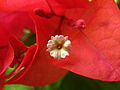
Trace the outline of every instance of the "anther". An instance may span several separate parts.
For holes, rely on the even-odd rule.
[[[83,19],[80,19],[76,20],[68,20],[68,24],[75,29],[80,29],[81,30],[86,28],[86,25],[84,20]]]

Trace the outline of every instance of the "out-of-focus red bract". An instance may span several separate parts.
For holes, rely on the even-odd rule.
[[[34,24],[28,13],[22,12],[8,12],[10,13],[4,12],[0,12],[0,25],[1,25],[12,34],[19,38],[21,38],[24,33],[25,28],[26,29],[29,29],[33,32],[35,32],[35,29]]]
[[[0,27],[0,43],[1,41],[0,46],[0,75],[5,71],[10,64],[11,64],[14,57],[14,51],[11,45],[10,46],[9,38],[10,34],[6,31],[8,30],[5,30],[1,25]]]

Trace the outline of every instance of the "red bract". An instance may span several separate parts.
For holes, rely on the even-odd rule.
[[[49,6],[48,8],[47,4],[45,0],[36,0],[32,1],[34,0],[29,0],[29,2],[26,0],[17,0],[13,1],[7,0],[8,1],[4,0],[1,0],[0,3],[0,10],[3,11],[17,11],[15,10],[20,11],[30,11],[36,8],[40,8],[44,9],[45,7],[46,11],[48,9],[49,11]]]
[[[119,15],[120,14],[116,4],[111,0],[111,1],[106,0],[102,0],[99,4],[100,0],[96,0],[90,3],[92,4],[88,7],[90,8],[83,9],[79,8],[80,9],[71,9],[66,12],[66,17],[68,17],[77,20],[81,18],[86,22],[86,29],[82,30],[83,31],[75,30],[71,29],[64,21],[64,23],[61,30],[62,34],[65,35],[69,36],[71,38],[72,46],[70,56],[66,58],[61,60],[60,62],[56,60],[51,60],[52,63],[58,66],[71,71],[78,74],[86,76],[91,78],[108,81],[118,81],[120,80],[119,63],[120,65],[119,54],[120,49],[119,44],[120,37],[119,34],[120,34],[119,31],[120,26]],[[78,14],[73,14],[76,13]]]
[[[0,56],[1,60],[0,71],[1,78],[0,79],[1,84],[3,84],[7,78],[8,77],[10,76],[7,76],[6,78],[5,71],[8,67],[8,66],[12,65],[10,66],[16,65],[21,63],[21,61],[24,57],[24,53],[26,53],[28,48],[21,42],[14,37],[15,36],[21,39],[21,36],[23,36],[24,32],[25,29],[29,29],[33,31],[31,32],[35,32],[34,28],[34,24],[33,24],[32,20],[28,14],[29,13],[20,12],[16,12],[10,13],[0,12],[0,32],[1,30],[0,35],[1,36],[0,39],[1,42],[0,47],[1,45],[0,52],[1,55]],[[14,55],[14,51],[15,49],[16,53]]]
[[[28,75],[27,79],[28,80],[24,79],[25,81],[23,84],[21,81],[22,84],[33,85],[37,86],[51,83],[57,80],[61,77],[66,73],[66,71],[58,68],[50,64],[49,63],[49,62],[44,61],[44,57],[46,57],[46,54],[45,56],[43,55],[39,55],[40,53],[40,48],[35,45],[31,46],[28,48],[21,42],[16,38],[12,36],[9,39],[10,43],[13,48],[13,49],[17,51],[14,57],[14,60],[17,60],[12,62],[12,66],[18,64],[20,64],[11,74],[6,76],[5,79],[8,79],[9,78],[16,73],[22,68],[24,67],[26,69],[24,69],[12,79],[7,82],[8,83],[12,83],[17,80],[21,78],[25,78],[21,76],[23,76],[28,70],[29,77]],[[18,30],[14,30],[14,33],[18,33],[16,31]],[[8,31],[12,30],[11,29],[7,28],[9,29]],[[16,21],[17,21],[17,19],[13,19]],[[12,23],[9,23],[10,27],[11,26],[10,24]],[[20,35],[19,31],[18,34],[19,35]],[[27,53],[24,55],[22,54]],[[12,15],[14,15],[13,13]],[[21,25],[20,23],[19,25]],[[38,69],[39,67],[39,71]],[[13,22],[14,24],[14,21]],[[16,26],[16,23],[15,24]],[[22,56],[24,57],[21,57]],[[34,76],[36,77],[33,77]],[[34,78],[31,78],[32,77]],[[19,82],[20,84],[20,81]]]
[[[9,12],[12,11],[24,11],[31,12],[36,9],[39,9],[46,12],[51,12],[51,8],[50,10],[49,5],[47,1],[48,0],[36,0],[32,1],[34,0],[29,0],[29,2],[26,0],[17,0],[13,1],[7,0],[8,1],[4,0],[1,0],[0,3],[0,10],[3,11]],[[53,1],[48,2],[50,3],[54,2],[54,5],[57,6],[58,9],[59,7],[61,12],[61,6],[60,6],[56,3]]]
[[[29,0],[29,2],[26,0],[17,0],[13,1],[7,0],[8,1],[4,0],[1,0],[0,3],[0,10],[3,11],[9,12],[12,11],[23,11],[32,12],[34,10],[39,9],[46,12],[51,12],[51,7],[53,9],[55,13],[61,14],[63,11],[65,7],[63,7],[59,4],[55,2],[57,1],[51,0],[36,0],[32,1],[34,0]],[[79,0],[81,1],[83,0]]]
[[[12,79],[8,81],[8,83],[12,83],[16,80],[20,79],[22,77],[22,79],[26,80],[25,81],[24,83],[22,80],[17,82],[20,83],[24,84],[37,86],[51,83],[57,80],[65,74],[66,74],[66,70],[60,69],[59,68],[54,66],[54,65],[49,64],[49,62],[48,61],[44,61],[44,57],[46,57],[46,55],[39,55],[40,53],[40,47],[37,48],[36,46],[31,46],[26,53],[26,54],[22,60],[21,59],[21,64],[19,66],[16,70],[6,77],[7,78],[11,77],[11,76],[17,72],[23,67],[25,67],[25,69],[23,70]],[[17,46],[18,46],[17,49],[19,46],[20,43],[15,43],[17,42],[17,41],[13,39],[11,40],[10,40],[13,47],[15,48]],[[25,78],[23,77],[22,76],[25,74]],[[26,75],[25,73],[27,72],[28,70],[28,72]],[[20,9],[18,10],[22,10],[24,9]],[[30,10],[32,9],[28,9],[28,11]],[[27,74],[28,76],[27,78],[26,76]],[[16,42],[14,43],[12,42]],[[18,49],[17,51],[19,51]],[[39,67],[39,71],[38,69]],[[13,10],[14,12],[14,9]],[[44,11],[43,12],[44,14]],[[31,78],[32,77],[34,78]]]
[[[19,74],[9,81],[7,82],[9,83],[13,83],[22,84],[34,86],[39,86],[52,83],[59,79],[61,77],[66,73],[66,71],[62,69],[60,69],[52,65],[45,59],[43,58],[45,58],[49,55],[40,54],[39,50],[40,51],[37,47],[37,50],[35,51],[35,46],[34,48],[30,47],[32,48],[28,50],[30,50],[28,54],[21,65],[20,64],[20,68],[22,66],[26,66],[24,70],[19,73]],[[32,57],[29,56],[31,55],[31,56],[35,53],[36,54]],[[25,61],[28,60],[28,62]],[[30,60],[31,59],[33,60]]]
[[[9,38],[9,34],[4,28],[0,26],[0,43],[1,41],[0,46],[0,76],[2,74],[11,63],[13,59],[14,55],[14,51],[11,45],[10,46]]]
[[[99,0],[96,0],[87,5],[90,7],[84,8],[75,8],[66,10],[66,12],[65,17],[54,16],[48,19],[49,18],[38,17],[40,16],[35,16],[34,19],[36,23],[37,31],[37,43],[40,49],[41,50],[37,52],[41,53],[35,57],[40,57],[35,59],[37,64],[33,64],[32,68],[16,83],[21,83],[29,85],[35,85],[39,84],[39,85],[45,81],[44,78],[39,80],[44,80],[40,83],[37,82],[33,84],[32,82],[36,82],[33,80],[37,81],[40,76],[40,75],[34,73],[33,75],[32,70],[36,71],[36,73],[40,73],[39,72],[37,65],[40,67],[40,66],[37,62],[40,61],[46,63],[50,65],[49,61],[50,62],[55,65],[73,72],[82,75],[96,79],[108,81],[118,81],[120,80],[119,75],[120,74],[119,69],[119,49],[120,51],[119,44],[119,29],[120,25],[119,18],[119,10],[116,5],[113,1],[103,0],[101,4],[99,4]],[[55,36],[53,35],[63,35],[68,36],[72,43],[71,51],[69,56],[64,59],[59,60],[53,59],[52,60],[48,52],[46,52],[46,45],[51,36]],[[85,22],[87,27],[83,30],[79,29],[72,29],[75,28],[69,25],[68,24],[68,20],[69,18],[77,21],[78,20],[82,18]],[[32,75],[36,76],[32,79],[27,79],[33,76]],[[44,72],[46,72],[46,68],[44,66]],[[57,74],[52,71],[50,72],[55,74]],[[47,66],[48,65],[42,64],[43,65]],[[76,13],[78,14],[73,14]]]
[[[6,29],[6,31],[7,33],[8,31],[10,36],[14,35],[19,38],[21,39],[21,35],[22,37],[24,35],[24,31],[25,29],[29,29],[33,31],[34,32],[35,32],[34,27],[33,21],[32,20],[28,14],[29,13],[19,12],[11,12],[13,13],[0,12],[0,25]],[[16,56],[18,60],[19,58],[18,59],[19,55],[23,53],[22,51],[21,53],[21,47],[22,49],[21,45],[22,46],[21,44],[15,41],[14,41],[10,44],[14,45],[12,44],[17,43],[12,47],[16,50],[17,49],[17,54],[15,54],[15,58]],[[17,59],[16,61],[18,62]],[[17,48],[15,48],[16,46]],[[8,37],[7,38],[8,40]]]
[[[51,2],[55,1],[54,2],[56,1],[57,2],[65,8],[67,9],[74,8],[84,8],[88,6],[87,4],[89,4],[89,1],[87,0],[74,0],[74,2],[71,0],[63,0],[65,1],[61,0],[48,0],[49,2],[53,1]],[[54,7],[54,3],[50,3],[53,4]]]
[[[13,13],[9,12],[9,13],[4,12],[0,12],[0,25],[6,29],[6,31],[8,31],[11,36],[13,35],[17,37],[22,40],[23,40],[22,37],[22,36],[25,37],[24,32],[26,29],[30,29],[33,33],[34,31],[35,33],[34,24],[28,13],[22,12],[11,12]],[[22,54],[26,52],[26,48],[28,48],[18,40],[16,39],[12,39],[12,40],[10,39],[12,47],[13,47],[16,52],[17,50],[17,52],[14,57],[14,59],[12,63],[14,66],[14,64],[18,64],[19,61],[20,63],[24,55]]]
[[[47,54],[45,49],[46,49],[45,47],[44,50],[41,51],[41,49],[40,44],[39,44],[38,44],[37,48],[36,46],[31,46],[28,50],[28,54],[27,52],[23,60],[22,61],[21,65],[15,70],[16,71],[12,73],[14,73],[18,71],[21,67],[25,67],[25,69],[23,70],[17,75],[12,79],[7,82],[8,83],[16,83],[28,85],[37,86],[48,84],[54,82],[64,75],[66,74],[66,70],[61,69],[55,66],[50,64],[48,59],[45,58],[49,58],[50,60],[51,56],[50,58],[48,52]],[[50,23],[47,25],[50,25],[50,27],[45,27],[43,26],[43,28],[50,28],[51,26],[51,31],[50,33],[52,33],[52,28]],[[36,41],[38,42],[42,40],[40,40],[40,39]],[[44,18],[41,18],[41,20],[44,20]],[[53,26],[56,26],[56,24],[53,24]],[[55,21],[57,20],[55,19],[54,19]],[[38,27],[41,28],[41,27],[42,26]],[[48,35],[45,36],[48,37]],[[43,44],[41,44],[41,45],[45,45]],[[38,25],[40,24],[39,22]],[[46,31],[45,32],[47,35]],[[44,40],[43,43],[45,42]],[[40,53],[43,52],[45,53]],[[46,24],[42,24],[44,25]],[[50,35],[52,34],[48,34]],[[39,38],[39,35],[38,36]]]
[[[14,12],[10,13],[0,12],[0,25],[1,25],[9,31],[10,33],[15,35],[20,38],[23,34],[25,29],[29,29],[33,31],[34,32],[35,32],[34,27],[34,22],[33,24],[32,20],[28,14],[29,13],[26,13],[22,12],[24,13],[20,12]]]

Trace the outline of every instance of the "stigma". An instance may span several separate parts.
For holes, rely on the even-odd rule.
[[[58,60],[62,58],[66,58],[66,56],[69,56],[70,49],[71,45],[71,41],[69,39],[68,41],[68,36],[58,35],[54,35],[56,36],[51,36],[51,40],[48,41],[47,46],[47,51],[51,52],[50,53],[50,57],[51,56],[58,59]]]
[[[82,30],[86,28],[86,25],[84,20],[82,19],[74,20],[70,19],[72,20],[68,20],[68,23],[72,28]]]

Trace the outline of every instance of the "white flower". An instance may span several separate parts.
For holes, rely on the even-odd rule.
[[[50,53],[50,57],[51,55],[52,57],[60,59],[61,58],[66,58],[64,57],[69,56],[69,53],[71,45],[71,41],[69,39],[68,41],[68,36],[65,36],[65,37],[62,35],[57,35],[55,36],[51,36],[51,40],[48,41],[47,47],[47,51],[51,52]]]

